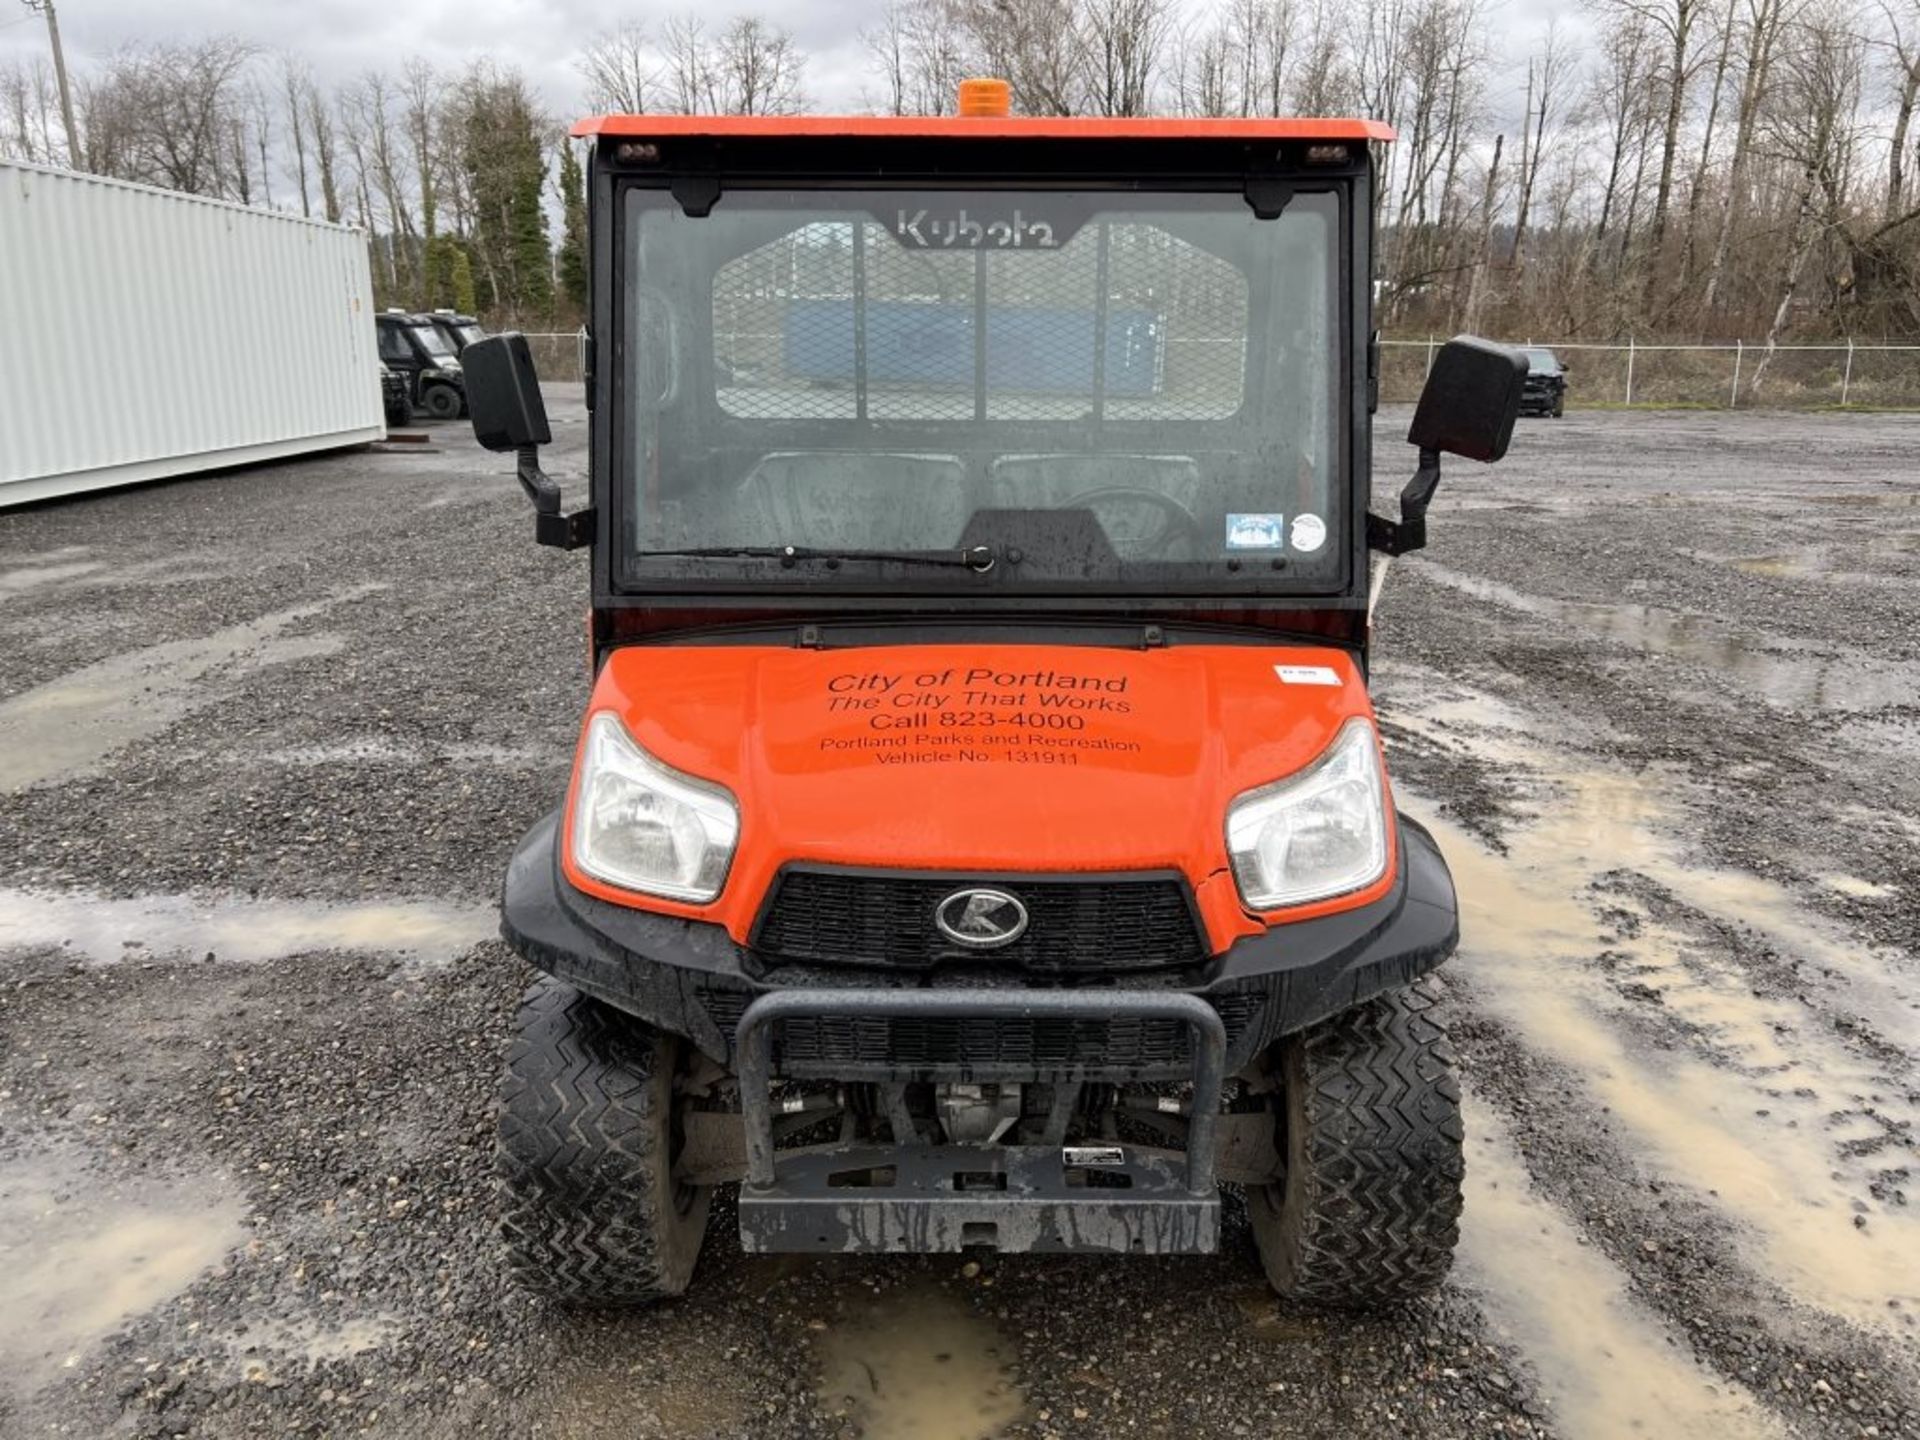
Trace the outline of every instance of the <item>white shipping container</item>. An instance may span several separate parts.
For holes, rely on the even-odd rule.
[[[350,228],[89,175],[0,161],[0,507],[96,488],[161,478],[382,439],[385,432],[366,238]]]

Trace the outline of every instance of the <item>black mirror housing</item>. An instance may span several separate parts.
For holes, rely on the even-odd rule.
[[[483,447],[495,451],[514,451],[550,443],[552,436],[527,338],[519,332],[505,332],[470,343],[460,357],[465,376],[467,401],[476,438]]]
[[[1444,452],[1483,462],[1497,461],[1506,453],[1518,415],[1529,362],[1522,352],[1472,336],[1459,336],[1444,344],[1434,359],[1408,432],[1408,441],[1424,452]]]

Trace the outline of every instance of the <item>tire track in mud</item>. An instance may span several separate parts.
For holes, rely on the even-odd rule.
[[[1591,1247],[1554,1203],[1535,1190],[1504,1123],[1490,1106],[1471,1093],[1464,1108],[1468,1136],[1467,1221],[1462,1230],[1461,1271],[1476,1290],[1495,1332],[1527,1358],[1558,1427],[1571,1437],[1605,1437],[1635,1434],[1663,1437],[1711,1437],[1737,1433],[1752,1440],[1773,1440],[1788,1433],[1741,1386],[1725,1381],[1691,1357],[1677,1333],[1631,1295],[1625,1275]]]
[[[1463,984],[1471,1011],[1567,1076],[1630,1171],[1654,1174],[1650,1189],[1680,1187],[1699,1203],[1696,1223],[1723,1230],[1734,1268],[1751,1273],[1705,1305],[1748,1310],[1720,1324],[1749,1325],[1757,1308],[1778,1345],[1816,1361],[1884,1368],[1875,1378],[1912,1405],[1911,1348],[1920,1311],[1920,1219],[1904,1202],[1914,1165],[1913,984],[1900,956],[1851,943],[1772,880],[1692,863],[1701,813],[1714,803],[1669,768],[1636,775],[1592,763],[1574,742],[1489,694],[1404,667],[1389,667],[1382,715],[1392,743],[1444,753],[1443,770],[1475,769],[1508,793],[1495,807],[1503,855],[1402,786],[1401,805],[1435,829],[1461,889],[1463,944],[1448,972]],[[1569,1435],[1613,1435],[1633,1428],[1594,1399],[1642,1373],[1616,1358],[1675,1330],[1658,1316],[1685,1307],[1696,1329],[1703,1298],[1656,1284],[1626,1296],[1593,1268],[1566,1197],[1513,1199],[1527,1175],[1493,1110],[1502,1095],[1480,1095],[1487,1142],[1471,1151],[1465,1269],[1482,1283],[1488,1317],[1515,1342]],[[1764,1433],[1722,1408],[1755,1403],[1728,1376],[1687,1366],[1663,1374],[1640,1434]],[[1567,1311],[1565,1273],[1577,1277],[1571,1308],[1618,1316],[1628,1333],[1610,1341],[1558,1318]],[[1799,985],[1781,985],[1774,971],[1783,958]],[[1592,1177],[1598,1189],[1621,1184],[1612,1174]]]

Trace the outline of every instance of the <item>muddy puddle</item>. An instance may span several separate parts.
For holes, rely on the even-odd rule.
[[[364,584],[318,602],[276,612],[198,638],[166,642],[105,659],[0,702],[0,731],[9,741],[0,751],[0,792],[13,791],[92,770],[123,747],[161,733],[191,713],[219,701],[224,692],[219,680],[237,678],[270,666],[331,655],[343,647],[344,639],[329,633],[289,636],[282,632],[335,606],[386,587]]]
[[[1912,575],[1887,571],[1890,564],[1897,571],[1911,569],[1899,563],[1906,557],[1920,551],[1920,531],[1898,531],[1872,536],[1841,547],[1820,546],[1750,555],[1721,555],[1687,552],[1746,574],[1762,578],[1869,584],[1911,584]]]
[[[1476,1003],[1534,1050],[1570,1068],[1616,1123],[1627,1154],[1657,1174],[1690,1186],[1750,1236],[1752,1263],[1798,1300],[1859,1324],[1909,1335],[1920,1314],[1920,1216],[1886,1179],[1915,1161],[1913,1133],[1920,1111],[1900,1073],[1845,1043],[1828,1021],[1793,997],[1763,994],[1740,961],[1743,929],[1760,931],[1769,945],[1835,971],[1845,997],[1870,997],[1880,1034],[1910,1039],[1919,1029],[1920,1001],[1890,960],[1842,938],[1768,880],[1685,863],[1676,833],[1682,824],[1679,781],[1664,775],[1631,776],[1595,769],[1536,737],[1500,728],[1473,735],[1455,723],[1443,733],[1501,769],[1521,766],[1544,780],[1528,819],[1506,834],[1510,854],[1499,856],[1410,796],[1404,806],[1432,827],[1453,869],[1462,904],[1462,943],[1452,971],[1466,978]]]
[[[1516,1349],[1534,1373],[1557,1432],[1573,1440],[1609,1440],[1636,1435],[1669,1440],[1714,1440],[1733,1435],[1759,1440],[1785,1433],[1748,1393],[1693,1360],[1685,1340],[1630,1296],[1624,1275],[1598,1251],[1583,1244],[1576,1230],[1552,1203],[1535,1193],[1507,1132],[1491,1110],[1468,1097],[1464,1108],[1469,1145],[1459,1275],[1481,1294],[1482,1307],[1497,1335]]]
[[[1477,599],[1555,623],[1637,653],[1665,655],[1712,670],[1778,708],[1858,712],[1911,703],[1920,692],[1920,665],[1813,645],[1802,641],[1739,631],[1706,616],[1645,605],[1573,601],[1529,593],[1496,581],[1451,570],[1427,561],[1409,561],[1422,577]]]
[[[85,1351],[133,1319],[182,1292],[245,1240],[242,1203],[228,1186],[205,1174],[191,1181],[117,1180],[93,1171],[79,1147],[28,1149],[0,1162],[0,1387],[23,1397],[55,1377]]]
[[[18,594],[46,585],[95,573],[104,569],[104,562],[72,561],[71,562],[30,565],[0,572],[0,597]]]
[[[852,1420],[863,1440],[990,1440],[1022,1417],[1025,1402],[1009,1368],[1015,1357],[1013,1344],[979,1316],[960,1297],[929,1283],[895,1291],[865,1303],[855,1297],[851,1314],[813,1336],[820,1375],[817,1391],[823,1410]]]
[[[161,895],[118,900],[80,892],[43,892],[0,889],[0,950],[58,948],[86,961],[103,964],[154,959],[202,959],[250,964],[320,950],[399,954],[430,962],[447,961],[497,934],[497,916],[492,907],[419,900],[336,904],[251,899],[246,897]]]

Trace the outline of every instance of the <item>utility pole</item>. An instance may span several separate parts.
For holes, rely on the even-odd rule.
[[[56,76],[71,168],[81,169],[81,155],[71,98],[69,81],[59,32],[54,0],[22,0],[30,11],[45,14]]]

